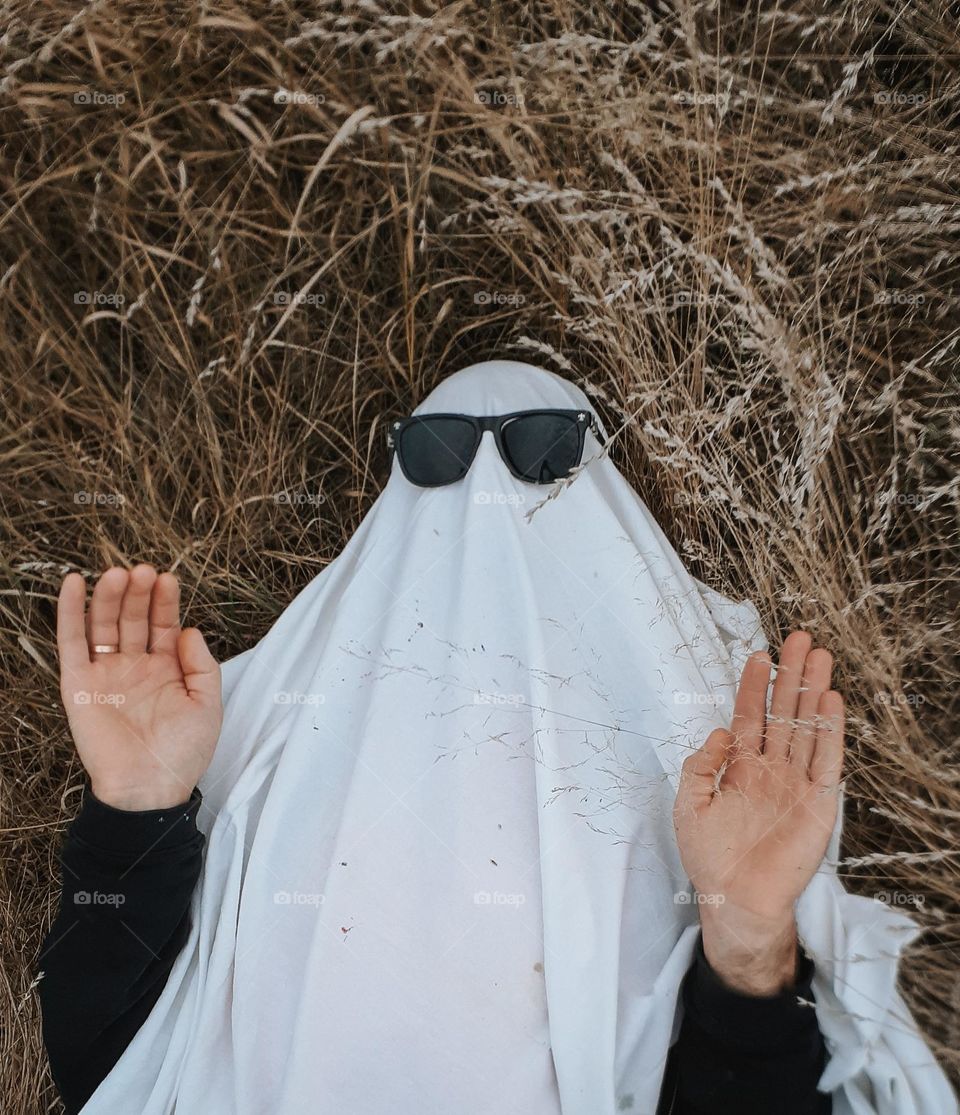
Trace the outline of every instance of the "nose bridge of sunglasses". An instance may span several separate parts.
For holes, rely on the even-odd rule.
[[[494,465],[498,468],[502,468],[504,464],[497,445],[495,431],[489,427],[482,430],[476,452],[474,464],[489,466]]]

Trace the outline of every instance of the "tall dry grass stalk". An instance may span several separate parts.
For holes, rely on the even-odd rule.
[[[505,354],[540,362],[581,382],[616,433],[612,452],[696,574],[727,593],[756,600],[772,639],[801,622],[834,651],[851,715],[844,872],[852,890],[907,903],[928,929],[902,967],[904,991],[944,1062],[960,1076],[960,777],[957,766],[958,306],[958,50],[956,6],[933,0],[903,6],[878,0],[743,10],[708,4],[418,4],[416,10],[363,2],[49,3],[7,7],[0,27],[2,428],[3,628],[2,928],[2,1110],[10,1115],[58,1111],[42,1053],[31,972],[55,897],[56,850],[83,783],[57,696],[52,616],[62,573],[148,559],[184,580],[189,619],[211,633],[221,658],[249,647],[352,533],[385,480],[384,417],[409,410],[442,376],[476,359]]]

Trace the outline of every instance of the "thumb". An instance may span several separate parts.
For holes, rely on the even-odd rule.
[[[697,809],[709,804],[716,788],[717,776],[723,764],[728,757],[734,740],[732,733],[726,729],[718,728],[711,732],[702,747],[687,758],[682,765],[680,786],[678,790],[678,798],[682,795]]]
[[[201,632],[196,627],[184,629],[180,632],[177,643],[178,654],[186,688],[190,696],[205,703],[211,703],[220,701],[220,668],[209,649]]]

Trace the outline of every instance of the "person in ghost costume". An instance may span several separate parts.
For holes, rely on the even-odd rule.
[[[550,371],[499,359],[474,365],[443,380],[406,421],[390,426],[394,451],[390,479],[340,556],[302,590],[258,644],[218,668],[198,631],[180,628],[177,579],[144,566],[111,570],[98,581],[85,622],[85,583],[74,573],[62,585],[58,630],[64,704],[90,784],[65,845],[62,905],[39,958],[45,1036],[57,1085],[83,1115],[384,1115],[600,1115],[772,1110],[860,1115],[951,1115],[957,1101],[895,986],[899,955],[920,929],[906,914],[846,892],[838,877],[843,701],[830,687],[831,656],[797,631],[781,647],[775,685],[756,608],[724,598],[689,574],[641,499],[603,451],[607,435],[582,390]]]

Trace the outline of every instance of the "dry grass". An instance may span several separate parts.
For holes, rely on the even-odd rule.
[[[55,852],[82,785],[54,685],[53,601],[62,573],[145,559],[179,572],[192,621],[211,633],[222,658],[249,646],[354,530],[384,481],[383,416],[407,410],[444,375],[476,359],[508,354],[544,364],[582,383],[618,431],[614,454],[698,577],[758,603],[771,638],[800,622],[834,650],[850,710],[848,885],[861,893],[906,895],[928,930],[903,967],[903,989],[955,1079],[960,1078],[960,778],[957,765],[958,303],[958,47],[956,9],[935,0],[786,5],[751,15],[683,1],[652,15],[646,5],[423,3],[404,13],[373,0],[352,3],[48,3],[7,6],[0,29],[2,446],[3,628],[2,922],[2,1110],[9,1115],[58,1110],[43,1058],[30,970],[54,900]]]

